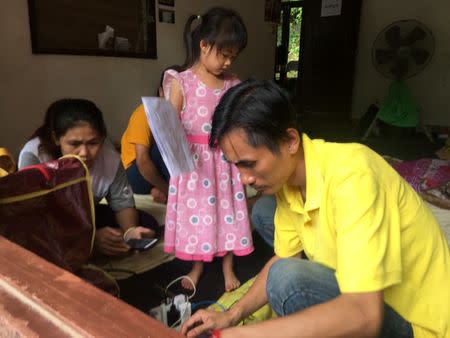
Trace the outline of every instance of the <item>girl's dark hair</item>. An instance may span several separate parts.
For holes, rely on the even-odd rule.
[[[200,16],[195,15],[191,15],[186,22],[184,30],[184,43],[186,51],[186,57],[183,68],[186,69],[192,66],[198,59],[200,55],[200,41],[203,40],[208,44],[220,51],[226,48],[236,48],[238,53],[246,47],[247,41],[247,29],[240,15],[235,10],[221,7],[213,7],[204,14]],[[200,19],[200,24],[191,30],[193,21],[197,19]]]
[[[53,158],[57,158],[61,156],[60,147],[56,144],[56,140],[66,134],[68,130],[81,124],[88,123],[94,129],[104,138],[108,135],[101,111],[93,102],[83,99],[63,99],[53,102],[46,112],[43,125],[38,128],[33,134],[30,139],[39,137],[40,141],[39,152],[50,154]]]
[[[230,89],[224,94],[215,110],[212,121],[212,128],[209,140],[210,147],[215,147],[227,133],[233,130],[240,129],[244,130],[249,144],[254,147],[266,146],[272,153],[278,153],[280,142],[288,139],[287,128],[295,128],[300,131],[296,122],[296,115],[295,110],[289,99],[288,94],[272,81],[249,79]]]

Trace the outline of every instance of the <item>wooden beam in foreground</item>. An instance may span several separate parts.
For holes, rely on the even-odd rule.
[[[0,337],[141,337],[155,337],[182,338],[181,334],[166,327],[162,324],[120,300],[104,292],[85,282],[76,276],[48,262],[34,254],[0,236]]]

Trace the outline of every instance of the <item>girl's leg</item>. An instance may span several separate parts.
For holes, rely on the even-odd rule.
[[[233,256],[234,256],[232,252],[228,252],[223,258],[223,268],[222,266],[224,276],[225,286],[225,291],[228,292],[232,291],[236,289],[240,286],[240,282],[239,280],[236,276],[233,269]]]
[[[193,261],[192,269],[191,270],[187,275],[191,278],[195,285],[197,285],[200,277],[203,271],[204,263],[201,261]],[[182,279],[181,281],[182,287],[188,290],[193,290],[193,287],[190,281],[186,279]]]

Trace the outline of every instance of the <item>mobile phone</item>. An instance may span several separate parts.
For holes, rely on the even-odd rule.
[[[158,239],[156,238],[146,238],[136,239],[132,238],[128,240],[127,240],[126,244],[130,246],[131,249],[140,250],[140,251],[145,250],[149,248],[155,243],[156,243]]]

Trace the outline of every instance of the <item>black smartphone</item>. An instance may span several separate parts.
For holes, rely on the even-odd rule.
[[[131,249],[140,250],[140,251],[145,250],[149,248],[154,244],[157,242],[157,238],[149,238],[133,239],[133,238],[126,241],[127,245],[129,245]]]

